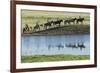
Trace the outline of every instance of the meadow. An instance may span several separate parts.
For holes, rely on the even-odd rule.
[[[89,55],[63,55],[59,54],[61,55],[40,55],[26,56],[22,56],[21,61],[22,63],[26,63],[39,62],[45,62],[58,61],[67,61],[80,60],[89,60],[90,59]]]

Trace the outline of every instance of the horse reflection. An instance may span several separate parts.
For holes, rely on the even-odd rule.
[[[85,44],[83,43],[85,42],[73,42],[75,43],[64,44],[66,45],[61,44],[55,45],[48,45],[48,50],[50,50],[52,48],[58,48],[58,50],[60,50],[65,47],[72,48],[72,49],[77,48],[79,48],[81,50],[84,48],[86,48]]]
[[[61,48],[64,48],[64,45],[60,44],[57,45],[48,45],[48,50],[50,50],[52,48],[56,48],[57,47],[59,51]]]
[[[59,51],[62,47],[63,48],[65,47],[61,44],[60,44],[58,45],[57,46]]]
[[[76,43],[68,43],[70,44],[65,44],[66,48],[67,47],[77,48],[77,47]]]
[[[81,48],[85,48],[85,46],[83,42],[79,43],[78,42],[78,47],[79,47],[81,51],[83,49]]]
[[[85,44],[82,42],[76,42],[78,43],[73,43],[65,44],[66,47],[73,48],[80,48],[81,51],[83,48],[86,48]]]
[[[54,45],[48,45],[48,50],[51,50],[49,49],[54,48]]]

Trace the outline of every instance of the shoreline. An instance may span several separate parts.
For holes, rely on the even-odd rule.
[[[85,34],[21,34],[21,36],[57,36],[70,35],[89,35],[91,33],[87,33]]]

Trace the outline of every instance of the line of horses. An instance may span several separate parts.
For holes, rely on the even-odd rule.
[[[39,22],[36,22],[35,26],[31,27],[30,25],[30,28],[28,24],[27,23],[23,29],[23,33],[31,31],[35,31],[33,32],[38,31],[42,30],[40,29],[41,27],[45,29],[44,30],[50,29],[53,25],[53,28],[58,27],[62,26],[61,25],[62,22],[65,26],[66,25],[70,24],[68,25],[73,24],[83,24],[84,18],[79,16],[79,18],[73,17],[75,18],[68,18],[64,20],[62,19],[52,20],[48,20],[50,21],[46,20],[48,21],[43,24],[39,24]]]
[[[69,48],[73,48],[71,49],[76,48],[80,48],[81,51],[82,49],[87,47],[85,45],[82,41],[81,43],[77,42],[79,43],[71,43],[63,45],[62,44],[54,45],[48,45],[48,49],[50,50],[51,48],[58,47],[58,50],[60,50],[60,49],[65,47]]]

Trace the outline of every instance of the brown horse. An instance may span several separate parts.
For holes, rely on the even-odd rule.
[[[79,23],[83,24],[84,18],[80,17],[75,21],[79,24]]]
[[[44,24],[44,28],[47,29],[49,26],[49,29],[52,25],[52,21],[50,21]]]
[[[71,18],[73,19],[66,19],[64,22],[64,24],[71,24],[71,23],[75,24],[76,18]]]
[[[34,27],[34,30],[37,31],[38,30],[39,32],[40,28],[40,27],[37,23]]]
[[[56,21],[51,22],[54,23],[52,24],[57,26],[58,24],[60,28],[61,22],[64,22],[62,21],[64,20],[60,19]]]
[[[28,32],[29,32],[29,28],[28,24],[25,24],[25,27],[23,29],[23,33]]]

